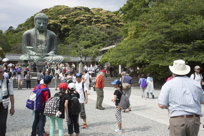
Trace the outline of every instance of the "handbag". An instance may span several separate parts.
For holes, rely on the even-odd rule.
[[[123,108],[121,109],[126,109],[130,107],[130,104],[129,99],[126,95],[126,94],[122,92],[122,97],[121,95],[120,104],[119,102],[118,107]]]

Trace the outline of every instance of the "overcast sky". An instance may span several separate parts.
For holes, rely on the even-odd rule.
[[[0,30],[4,30],[8,29],[9,26],[12,26],[16,28],[17,26],[18,25],[26,21],[29,17],[42,10],[43,9],[52,7],[56,5],[65,5],[71,7],[79,6],[83,6],[91,8],[101,8],[112,11],[116,11],[117,10],[125,4],[127,0],[0,0]]]

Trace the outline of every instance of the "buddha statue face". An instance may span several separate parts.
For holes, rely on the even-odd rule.
[[[47,30],[48,22],[48,18],[44,13],[40,13],[36,15],[34,19],[35,28],[39,30],[39,31],[43,31]]]
[[[37,19],[35,22],[35,28],[39,30],[40,31],[45,31],[47,29],[48,21],[45,19]]]

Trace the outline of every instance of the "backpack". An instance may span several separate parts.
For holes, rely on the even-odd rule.
[[[49,117],[51,116],[55,116],[58,111],[59,111],[60,103],[60,97],[59,96],[55,96],[50,98],[49,98],[45,105],[44,114],[45,115]]]
[[[143,78],[142,77],[141,82],[140,84],[142,88],[146,88],[147,86],[147,82],[145,78]]]
[[[128,91],[131,87],[131,84],[127,83],[122,83],[122,86],[124,91]]]
[[[41,100],[42,96],[42,92],[45,91],[50,90],[47,88],[40,89],[40,83],[37,88],[37,89],[32,91],[29,97],[29,99],[27,99],[26,103],[26,107],[31,110],[37,111],[42,110],[44,105],[40,102],[42,102]]]
[[[79,114],[81,110],[81,106],[79,101],[76,95],[75,94],[71,94],[70,106],[69,109],[71,114],[74,115],[78,115]]]
[[[121,97],[119,105],[118,103],[118,107],[119,107],[125,110],[126,109],[130,107],[130,105],[129,98],[125,95],[126,94],[122,92],[122,96]]]

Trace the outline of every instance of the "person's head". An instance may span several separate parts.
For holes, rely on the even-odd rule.
[[[62,82],[64,83],[60,83],[58,87],[59,87],[59,89],[61,92],[65,92],[68,88],[68,87],[67,83]]]
[[[124,71],[120,74],[123,76],[127,75],[126,74],[126,72]]]
[[[115,80],[112,82],[111,83],[114,87],[115,88],[121,88],[122,86],[121,80],[120,82],[117,78],[116,80]]]
[[[101,74],[104,76],[105,75],[107,71],[104,69],[102,71],[101,69]]]
[[[39,30],[39,31],[43,31],[47,30],[48,22],[48,17],[43,13],[38,13],[36,16],[35,14],[34,21],[35,28]]]
[[[201,67],[200,69],[200,65],[199,67],[198,65],[194,67],[194,70],[196,73],[200,73]]]
[[[3,66],[1,64],[0,67],[0,79],[2,79],[3,78],[4,70]]]
[[[187,75],[190,71],[191,70],[190,66],[186,65],[184,60],[176,60],[173,62],[173,66],[169,66],[170,71],[174,74],[176,75],[183,76]]]
[[[74,92],[76,89],[75,83],[69,83],[68,86],[68,90],[72,92]]]
[[[76,77],[76,80],[79,84],[82,80],[82,74],[80,73],[78,73],[74,76]]]
[[[49,85],[51,82],[53,77],[49,75],[45,75],[43,78],[44,84]]]

